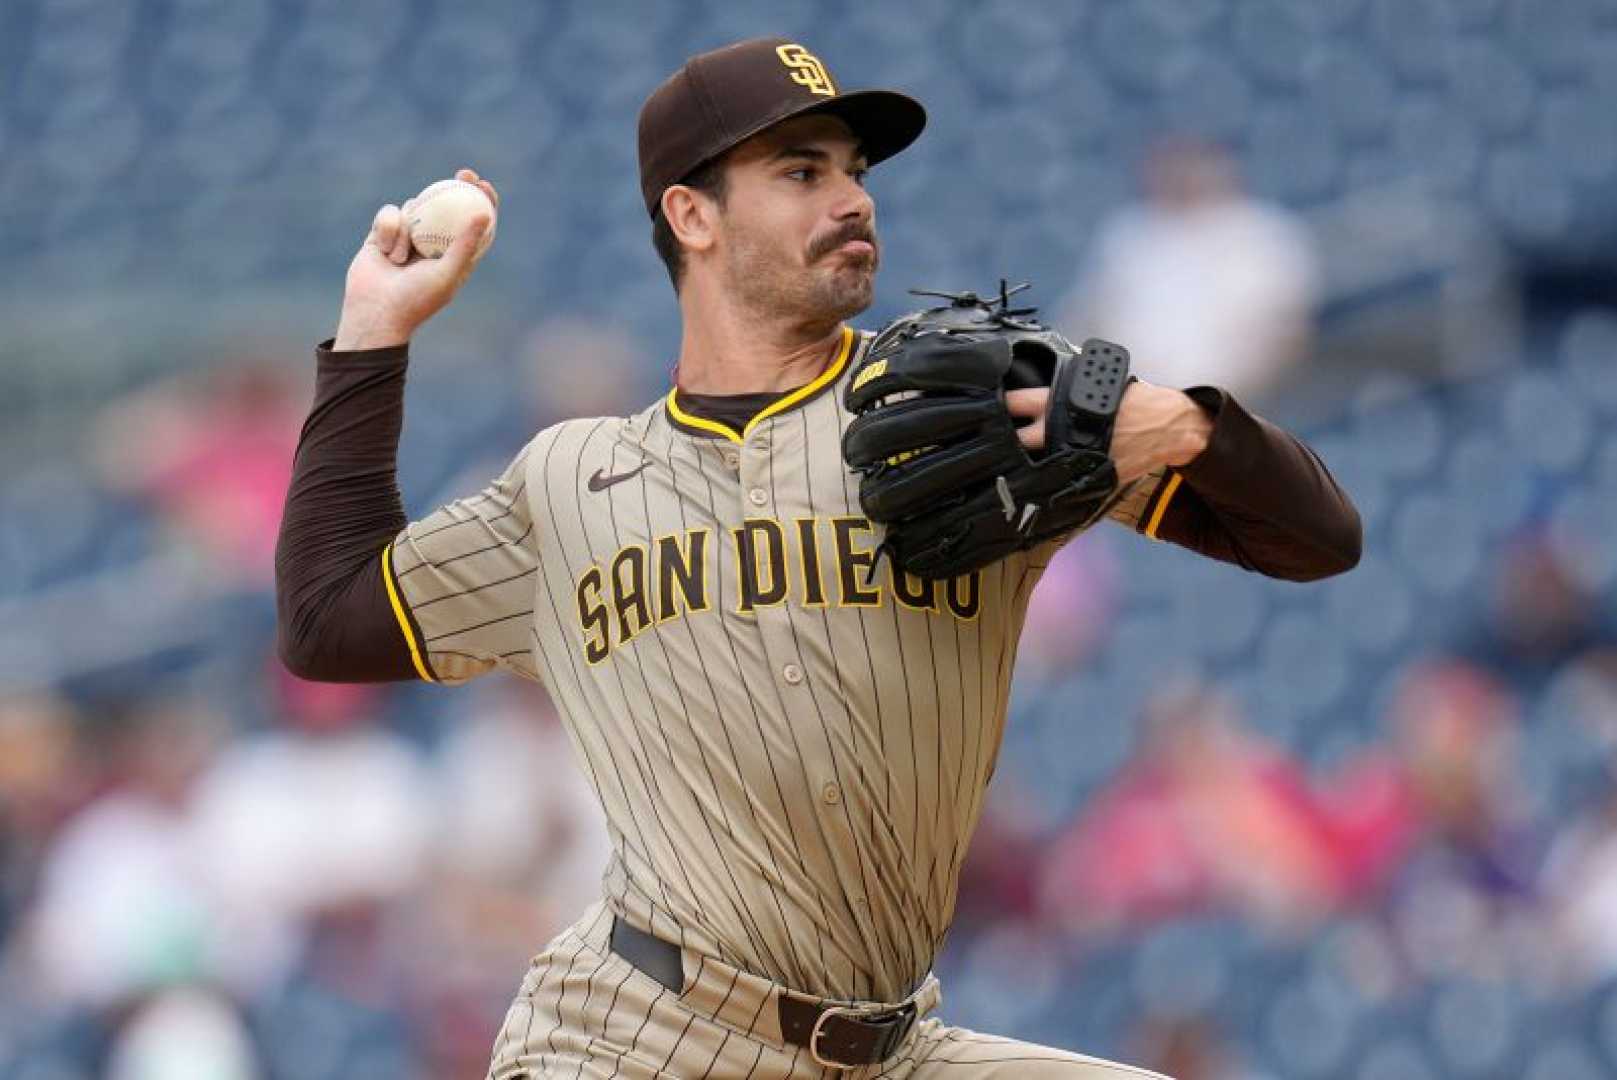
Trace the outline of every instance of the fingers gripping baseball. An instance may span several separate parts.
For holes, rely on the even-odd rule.
[[[450,212],[438,206],[429,222],[432,244],[423,243],[421,232],[427,216],[420,212],[426,192],[399,205],[386,204],[377,211],[363,244],[350,265],[335,348],[339,350],[386,347],[405,343],[420,326],[450,302],[471,273],[491,237],[499,195],[493,186],[470,169],[461,169],[450,184],[473,192],[470,199],[447,200]],[[423,257],[423,248],[436,257]]]
[[[390,203],[379,209],[373,221],[371,232],[366,243],[373,246],[394,264],[402,265],[407,261],[409,253],[409,233],[404,221],[404,208]]]

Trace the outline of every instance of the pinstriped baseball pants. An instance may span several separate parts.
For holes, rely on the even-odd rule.
[[[688,953],[684,990],[677,995],[609,949],[612,915],[603,903],[597,903],[535,959],[507,1016],[495,1046],[488,1080],[537,1080],[560,1077],[636,1080],[655,1078],[868,1080],[876,1077],[911,1080],[1024,1077],[1075,1080],[1166,1080],[1148,1071],[1032,1044],[975,1033],[930,1019],[920,1021],[896,1054],[884,1063],[837,1071],[819,1066],[806,1050],[781,1040],[770,982],[703,958],[692,964]],[[937,1005],[941,994],[932,979],[916,995],[917,1012],[924,1015]]]

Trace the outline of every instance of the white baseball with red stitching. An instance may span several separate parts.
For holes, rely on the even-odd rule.
[[[474,184],[456,179],[447,179],[431,184],[416,197],[407,216],[412,245],[417,253],[426,258],[439,258],[463,228],[479,213],[486,213],[490,219],[490,224],[480,243],[475,257],[480,258],[487,250],[494,237],[497,216],[493,204],[484,192]]]

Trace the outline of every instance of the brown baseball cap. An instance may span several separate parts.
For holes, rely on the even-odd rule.
[[[820,59],[801,45],[783,38],[753,38],[692,57],[649,96],[640,111],[638,133],[641,185],[648,212],[655,219],[664,190],[751,136],[790,118],[814,112],[830,113],[844,120],[860,140],[868,163],[873,165],[905,149],[921,133],[927,117],[921,103],[902,93],[886,90],[841,91]]]

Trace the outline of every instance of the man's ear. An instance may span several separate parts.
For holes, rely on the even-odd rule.
[[[701,192],[681,184],[674,184],[665,189],[661,198],[661,211],[674,236],[684,247],[697,251],[709,250],[715,242],[718,208],[715,200]]]

